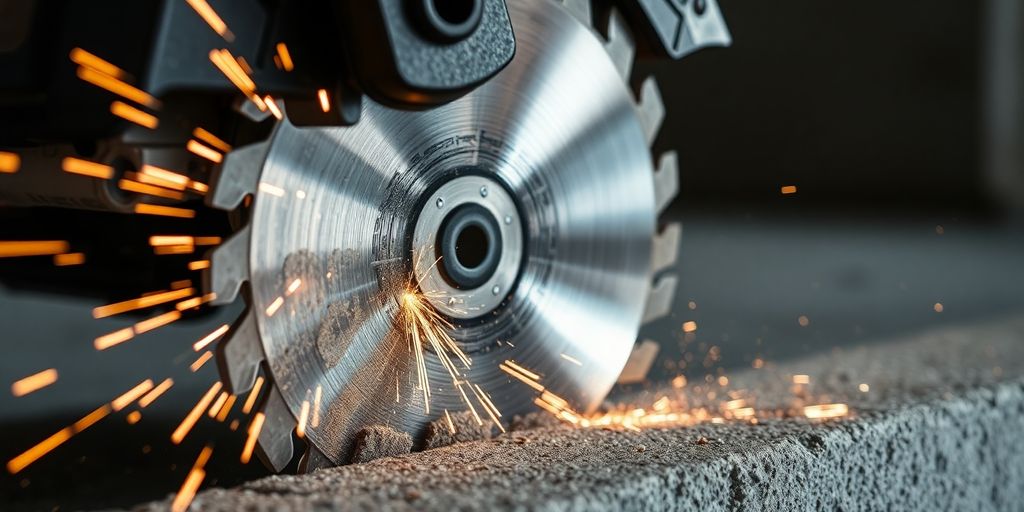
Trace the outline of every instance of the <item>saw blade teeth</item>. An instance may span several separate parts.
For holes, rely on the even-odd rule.
[[[292,433],[297,423],[287,406],[277,386],[270,386],[265,404],[262,410],[265,416],[265,421],[258,437],[257,451],[261,460],[269,467],[278,472],[282,471],[291,460],[294,452]]]
[[[605,49],[624,81],[628,84],[631,73],[635,51],[635,45],[626,23],[619,12],[613,9],[610,14],[607,32],[607,41],[605,45]]]
[[[720,10],[717,0],[704,0],[704,12],[698,14],[695,7],[697,2],[684,2],[683,21],[684,25],[679,36],[679,42],[674,57],[679,58],[694,52],[702,48],[713,46],[730,46],[732,42],[731,36]]]
[[[569,12],[583,24],[590,27],[592,24],[591,5],[590,0],[563,0],[563,4]]]
[[[335,466],[337,465],[307,440],[306,445],[306,450],[299,461],[298,468],[298,473],[309,473],[318,470]]]
[[[638,105],[638,113],[649,146],[652,145],[657,136],[665,116],[665,109],[657,82],[653,76],[649,76],[642,83],[640,90]]]
[[[232,210],[238,207],[246,196],[256,193],[260,174],[269,148],[269,141],[264,141],[235,149],[227,154],[222,165],[214,172],[211,182],[212,193],[207,196],[207,205],[224,210]]]
[[[249,254],[251,227],[247,224],[215,249],[210,257],[211,265],[204,275],[207,292],[215,293],[215,298],[210,302],[214,305],[224,305],[232,303],[236,299],[242,283],[249,279]]]
[[[247,98],[239,98],[235,104],[235,110],[241,115],[254,122],[259,123],[267,119],[272,115],[269,109],[265,108],[261,110],[255,103],[254,101]]]
[[[660,213],[664,211],[678,194],[679,188],[678,154],[674,151],[670,151],[662,154],[654,177],[656,210]]]
[[[256,379],[263,356],[262,347],[259,338],[255,317],[251,311],[247,311],[232,327],[228,335],[217,347],[217,360],[222,382],[226,385],[227,390],[237,395],[251,389]]]
[[[661,318],[667,316],[670,312],[678,282],[676,275],[672,274],[665,274],[656,280],[648,295],[642,322],[645,324]]]
[[[674,265],[677,260],[682,232],[682,225],[677,222],[666,225],[661,232],[656,234],[653,241],[652,268],[655,273],[662,271]]]

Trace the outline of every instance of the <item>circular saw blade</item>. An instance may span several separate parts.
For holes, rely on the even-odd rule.
[[[440,186],[455,177],[476,173],[502,184],[518,204],[524,235],[524,251],[518,279],[500,306],[477,320],[457,323],[449,332],[473,363],[461,373],[478,400],[491,401],[504,420],[532,410],[537,393],[498,367],[508,360],[536,375],[541,386],[583,411],[597,407],[615,381],[633,346],[651,285],[657,201],[649,147],[650,129],[624,80],[621,59],[588,27],[555,2],[508,2],[517,40],[517,54],[505,71],[470,94],[445,106],[422,112],[397,111],[366,101],[359,124],[340,128],[297,128],[283,120],[252,158],[234,161],[261,164],[251,220],[240,243],[228,244],[214,261],[214,282],[227,280],[226,253],[245,253],[250,291],[250,341],[232,339],[223,354],[230,374],[248,373],[238,368],[264,359],[275,387],[268,413],[291,416],[275,423],[269,416],[266,428],[288,431],[260,434],[265,451],[298,423],[308,442],[331,463],[346,463],[357,431],[367,425],[385,424],[419,437],[428,422],[467,408],[466,389],[458,390],[437,354],[426,351],[425,364],[430,384],[428,403],[415,374],[413,351],[400,323],[397,296],[414,281],[415,248],[409,240],[419,212]]]

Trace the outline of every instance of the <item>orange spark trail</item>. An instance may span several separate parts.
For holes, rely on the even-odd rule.
[[[209,26],[215,32],[227,41],[231,43],[234,39],[233,33],[228,29],[227,25],[223,20],[209,4],[206,0],[185,0]]]
[[[200,143],[194,140],[190,140],[186,145],[186,149],[190,152],[208,160],[214,163],[221,163],[223,159],[223,155],[215,150]]]
[[[258,376],[253,387],[250,391],[242,410],[243,414],[249,414],[254,406],[265,380],[262,376]]]
[[[174,444],[180,444],[181,442],[190,431],[214,398],[214,397],[220,390],[223,384],[219,381],[213,384],[202,398],[197,403],[181,423],[172,434],[171,439]]]
[[[209,293],[200,297],[196,297],[182,301],[176,304],[175,307],[178,311],[183,311],[195,308],[212,300],[216,297],[216,293]]]
[[[232,148],[232,146],[203,128],[198,127],[193,130],[192,136],[223,152],[229,152]]]
[[[257,412],[254,417],[248,429],[248,436],[243,449],[240,459],[243,464],[247,464],[250,460],[257,440],[265,419],[263,412]]]
[[[83,264],[85,261],[85,254],[79,252],[77,253],[67,253],[54,255],[54,266],[71,266]]]
[[[237,395],[231,394],[221,408],[216,417],[217,422],[222,422],[226,419],[232,408],[237,399]]]
[[[306,433],[306,427],[309,415],[310,404],[308,400],[304,400],[301,407],[300,415],[298,423],[296,429],[296,435],[300,438],[304,438]]]
[[[62,169],[66,172],[101,179],[110,179],[114,174],[114,170],[112,166],[102,164],[72,157],[65,157],[62,162]]]
[[[177,311],[171,311],[136,323],[133,327],[134,333],[137,335],[159,328],[175,321],[181,318],[181,312]]]
[[[170,190],[158,186],[141,183],[137,181],[126,179],[120,179],[118,182],[118,187],[123,190],[132,192],[175,200],[183,200],[184,194],[178,191]]]
[[[141,396],[153,388],[153,383],[151,379],[147,379],[134,387],[111,402],[111,406],[114,412],[121,410],[129,405]]]
[[[210,418],[215,418],[229,397],[229,393],[226,391],[222,391],[220,394],[210,407],[207,413]]]
[[[97,71],[88,67],[79,67],[77,71],[77,76],[82,80],[139,104],[152,108],[159,108],[160,102],[148,93],[137,88],[109,75]]]
[[[154,388],[139,400],[138,404],[141,409],[147,407],[151,404],[164,393],[173,386],[174,381],[170,378],[167,378],[160,384]]]
[[[318,89],[318,97],[322,111],[326,114],[330,109],[330,100],[326,89]]]
[[[194,210],[182,208],[178,208],[144,203],[137,203],[134,209],[135,213],[140,214],[156,215],[183,218],[194,218],[196,214]]]
[[[280,60],[282,66],[285,71],[292,71],[294,68],[294,64],[289,51],[285,43],[281,42],[276,45],[277,54]]]
[[[93,317],[97,319],[104,318],[130,311],[147,308],[187,297],[191,295],[196,291],[192,288],[186,288],[182,289],[156,293],[149,295],[145,295],[141,297],[94,308],[92,313]]]
[[[198,352],[223,335],[229,330],[229,325],[224,324],[203,338],[194,343],[193,346],[194,351]]]
[[[101,58],[91,53],[80,48],[76,47],[70,52],[69,57],[72,62],[110,76],[117,79],[129,79],[128,74],[120,68]]]
[[[67,252],[69,248],[68,242],[64,241],[0,241],[0,258],[5,257],[17,257],[30,256],[53,255]]]
[[[190,365],[190,369],[193,373],[197,371],[204,366],[206,362],[212,358],[212,351],[206,351],[201,355]]]
[[[213,447],[207,444],[203,449],[197,459],[189,473],[185,481],[172,502],[171,507],[172,512],[185,512],[189,507],[199,487],[204,479],[206,474],[204,468],[206,463],[212,455]]]
[[[210,267],[210,260],[198,260],[194,261],[188,263],[188,270],[194,271],[206,269]]]
[[[73,436],[85,430],[108,415],[121,399],[135,390],[137,386],[109,404],[105,404],[90,413],[69,426],[61,430],[12,459],[7,463],[7,469],[11,474],[15,474],[62,444]]]
[[[110,110],[112,114],[149,129],[154,129],[158,126],[159,122],[158,118],[137,108],[120,101],[115,101],[111,103]]]
[[[17,397],[21,397],[55,383],[58,379],[58,373],[56,369],[50,368],[21,379],[13,383],[11,388],[13,396]]]
[[[99,337],[94,340],[94,348],[97,350],[104,350],[129,340],[135,336],[132,327],[127,327]]]

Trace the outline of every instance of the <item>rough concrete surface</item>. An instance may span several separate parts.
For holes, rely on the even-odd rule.
[[[795,418],[764,419],[757,423],[737,422],[634,431],[550,427],[516,431],[498,437],[296,476],[274,476],[235,488],[206,490],[195,498],[193,510],[505,510],[1024,510],[1024,319],[1017,318],[954,330],[944,330],[764,368],[730,376],[730,386],[750,390],[759,409],[793,402],[792,373],[809,374],[812,397],[846,401],[854,412],[849,418],[824,422]],[[668,391],[654,390],[635,398],[639,403]],[[142,506],[141,510],[166,508],[164,502]],[[870,392],[856,391],[859,383],[870,383]]]
[[[410,453],[413,443],[411,436],[405,432],[401,432],[385,425],[374,425],[362,428],[356,435],[355,447],[352,457],[352,463],[364,463],[384,457],[393,457]]]

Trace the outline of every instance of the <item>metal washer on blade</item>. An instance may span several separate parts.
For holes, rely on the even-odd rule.
[[[414,254],[416,277],[419,285],[433,305],[451,318],[466,319],[482,316],[498,307],[515,284],[522,258],[524,241],[519,212],[512,197],[499,182],[483,176],[470,175],[452,179],[435,191],[425,203],[418,217],[413,237],[413,247],[425,249],[426,254]],[[445,231],[461,212],[470,213],[462,218],[472,217],[453,233],[446,237]],[[479,269],[485,273],[480,276],[464,275]],[[449,239],[448,248],[442,241]],[[494,261],[492,266],[487,264],[489,259]],[[456,242],[452,248],[451,239]]]

